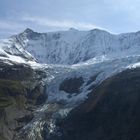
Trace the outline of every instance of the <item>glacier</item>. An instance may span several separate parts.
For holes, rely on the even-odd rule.
[[[138,63],[140,59],[139,49],[140,45],[140,32],[130,33],[125,33],[116,35],[99,29],[95,29],[88,31],[80,31],[72,28],[67,31],[63,31],[43,33],[38,33],[28,28],[25,31],[19,34],[11,36],[8,40],[2,40],[0,45],[1,47],[1,53],[0,58],[18,61],[21,63],[26,63],[30,65],[34,68],[44,69],[47,73],[48,76],[46,84],[48,85],[48,91],[46,91],[48,95],[48,101],[53,100],[57,101],[64,100],[71,104],[85,99],[90,91],[88,91],[88,85],[86,85],[87,82],[92,76],[97,75],[97,76],[93,83],[89,84],[98,84],[107,78],[124,70],[128,68],[134,68],[134,63]],[[66,79],[74,78],[72,77],[83,77],[84,83],[81,88],[81,94],[74,93],[70,98],[69,94],[64,91],[60,91],[59,88],[60,84]],[[7,55],[7,57],[3,57],[3,55]]]
[[[37,33],[30,29],[26,29],[25,31],[19,34],[11,36],[9,39],[4,39],[0,40],[0,59],[5,63],[12,65],[12,63],[22,63],[31,66],[34,70],[39,69],[45,72],[48,78],[42,78],[42,83],[47,86],[46,93],[48,97],[46,103],[40,108],[36,112],[35,118],[21,130],[21,133],[26,134],[30,137],[30,140],[34,140],[35,136],[40,134],[42,129],[45,122],[44,119],[46,114],[51,114],[52,118],[48,118],[48,123],[49,133],[53,133],[55,130],[55,120],[56,116],[61,116],[62,118],[68,115],[69,112],[77,106],[85,101],[88,97],[92,90],[102,83],[106,79],[123,71],[129,69],[134,69],[140,66],[140,32],[120,34],[116,35],[103,30],[95,29],[88,31],[80,31],[75,29],[71,29],[67,31],[63,31],[43,33]],[[79,88],[77,93],[74,91],[70,93],[65,90],[61,90],[60,85],[67,80],[75,78],[82,78],[83,82]]]

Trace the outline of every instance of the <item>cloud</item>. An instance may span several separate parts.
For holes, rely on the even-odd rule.
[[[56,27],[61,29],[65,29],[73,27],[77,29],[86,30],[88,30],[96,28],[102,29],[104,29],[100,27],[90,23],[86,23],[73,21],[67,20],[56,20],[45,18],[39,17],[25,16],[27,17],[23,17],[22,20],[28,22],[32,22],[39,25],[43,26]]]
[[[16,33],[23,31],[26,27],[26,25],[22,23],[18,22],[20,21],[15,21],[4,19],[6,20],[0,20],[0,38],[5,38],[10,36],[14,34],[18,34]]]
[[[0,20],[0,29],[7,30],[11,30],[9,31],[13,30],[13,31],[25,28],[25,26],[24,25],[17,22],[15,22],[7,20]]]

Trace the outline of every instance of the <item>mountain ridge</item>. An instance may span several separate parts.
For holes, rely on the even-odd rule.
[[[116,57],[122,57],[128,55],[128,56],[133,55],[139,55],[138,51],[140,43],[140,34],[139,32],[131,33],[127,33],[123,34],[115,35],[103,30],[97,29],[95,29],[88,31],[71,30],[65,31],[52,32],[44,33],[37,33],[30,29],[26,29],[24,32],[14,36],[13,35],[11,39],[13,39],[15,43],[20,43],[24,49],[31,53],[37,60],[39,63],[56,64],[61,64],[70,65],[86,61],[93,58],[97,58],[103,56],[110,57],[108,58],[112,59],[112,57],[118,58]]]

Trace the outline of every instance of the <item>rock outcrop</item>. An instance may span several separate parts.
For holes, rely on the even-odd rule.
[[[44,93],[45,88],[42,84],[41,81],[43,74],[43,72],[35,70],[34,70],[29,66],[24,64],[20,64],[9,62],[10,64],[0,61],[1,68],[0,69],[0,140],[15,140],[16,135],[17,135],[24,126],[34,118],[34,111],[44,103],[47,97]]]

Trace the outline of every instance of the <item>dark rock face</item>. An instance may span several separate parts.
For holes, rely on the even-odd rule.
[[[76,78],[66,79],[60,84],[59,90],[62,90],[68,93],[79,93],[80,89],[80,88],[84,82],[82,77],[77,77],[79,78],[74,77]]]
[[[19,35],[19,37],[24,37],[26,33],[27,38],[30,39],[35,39],[39,37],[40,37],[41,34],[33,31],[32,29],[28,28],[24,31],[24,32]]]
[[[42,104],[43,104],[47,97],[45,96],[44,92],[45,86],[44,88],[40,81],[44,74],[43,72],[34,70],[29,67],[29,66],[21,64],[16,64],[10,65],[6,63],[0,62],[1,66],[0,73],[0,140],[10,140],[15,139],[15,135],[17,135],[20,130],[29,122],[33,119],[34,115],[34,111]]]
[[[62,140],[118,140],[139,140],[140,138],[140,110],[140,69],[137,69],[131,70],[127,70],[110,78],[106,80],[99,86],[89,95],[89,99],[84,103],[72,111],[71,112],[66,119],[58,123],[62,136],[53,138],[53,140],[61,139]]]
[[[4,64],[2,60],[0,60],[0,69],[1,67],[0,72],[0,78],[3,79],[17,80],[21,80],[22,81],[26,80],[30,78],[30,79],[32,78],[34,73],[32,69],[27,65],[23,64],[19,64],[13,63],[13,65],[9,65],[5,63]]]

